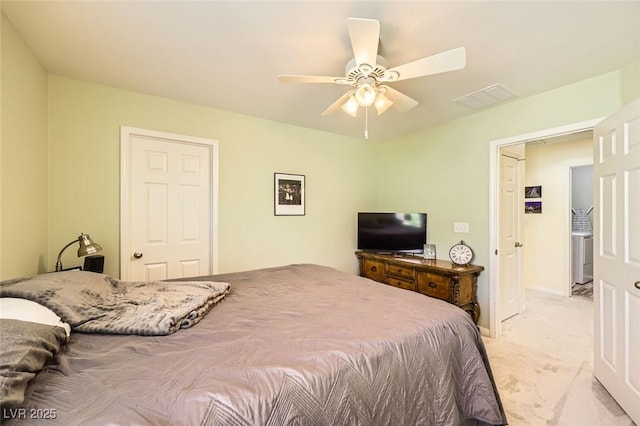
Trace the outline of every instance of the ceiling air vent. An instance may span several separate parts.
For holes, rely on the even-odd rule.
[[[490,86],[463,96],[454,101],[473,109],[477,109],[489,106],[516,97],[516,95],[500,84],[495,84]]]

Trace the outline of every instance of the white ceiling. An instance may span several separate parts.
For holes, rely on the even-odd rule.
[[[345,65],[352,57],[346,22],[347,17],[378,19],[381,23],[380,52],[392,67],[461,46],[467,50],[467,66],[463,70],[393,83],[393,87],[419,101],[420,105],[404,114],[391,109],[380,117],[369,113],[369,139],[394,137],[475,112],[453,100],[499,82],[521,98],[618,69],[640,57],[640,1],[612,2],[473,1],[469,2],[391,1],[280,1],[104,1],[1,1],[2,11],[50,73],[165,97],[305,127],[363,138],[364,115],[353,118],[340,111],[325,117],[319,115],[348,88],[331,84],[284,84],[277,81],[278,74],[343,76]]]

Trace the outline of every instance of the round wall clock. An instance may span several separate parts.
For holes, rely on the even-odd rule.
[[[471,261],[473,257],[473,252],[471,248],[462,241],[452,246],[449,252],[449,256],[452,262],[457,265],[468,265]]]

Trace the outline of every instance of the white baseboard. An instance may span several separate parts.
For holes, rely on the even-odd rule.
[[[480,332],[481,336],[488,337],[490,337],[490,331],[488,328],[481,326],[478,327]]]

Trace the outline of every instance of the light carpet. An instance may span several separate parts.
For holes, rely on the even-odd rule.
[[[527,291],[526,298],[526,311],[503,322],[501,339],[484,338],[493,371],[510,425],[517,426],[557,425],[608,426],[628,426],[635,425],[615,401],[593,376],[593,301],[584,297],[572,297],[568,298]]]

